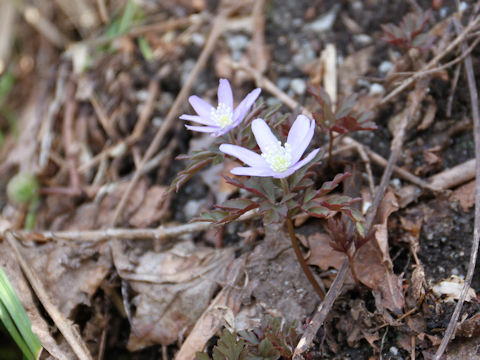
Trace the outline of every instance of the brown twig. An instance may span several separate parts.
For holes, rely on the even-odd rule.
[[[268,62],[266,55],[267,54],[265,46],[265,21],[264,12],[266,0],[258,0],[254,3],[252,12],[253,22],[253,27],[252,44],[251,49],[253,53],[255,61],[255,69],[261,73],[264,73],[267,68]]]
[[[145,229],[129,229],[115,228],[94,230],[72,231],[19,231],[15,233],[22,238],[48,240],[56,240],[60,239],[66,241],[93,242],[97,242],[106,241],[114,239],[125,240],[132,240],[153,239],[159,241],[189,233],[207,230],[213,226],[210,222],[202,222],[198,221],[174,226],[163,226],[153,229],[143,228]],[[239,217],[238,221],[246,221],[258,215],[258,211],[252,210]]]
[[[476,263],[480,239],[480,149],[480,117],[478,105],[478,95],[473,68],[471,56],[469,55],[465,57],[464,62],[470,96],[474,129],[475,154],[476,162],[475,172],[476,176],[475,189],[475,214],[473,240],[469,264],[466,277],[458,300],[444,336],[440,345],[435,355],[434,359],[439,360],[443,354],[450,340],[454,333],[461,310],[467,293],[470,288]],[[460,33],[462,28],[460,22],[455,18],[454,23],[457,33]],[[467,49],[466,44],[462,44],[463,52]]]

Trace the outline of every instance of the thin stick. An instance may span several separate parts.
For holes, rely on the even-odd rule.
[[[73,351],[80,360],[93,360],[86,345],[78,332],[76,327],[72,326],[72,322],[66,318],[54,304],[48,292],[35,272],[20,251],[17,245],[17,241],[14,237],[11,232],[7,231],[5,236],[6,240],[12,249],[24,273],[36,295],[49,315],[64,337],[67,342],[71,347]]]
[[[295,254],[300,265],[304,273],[314,289],[319,296],[323,300],[325,297],[325,293],[319,284],[316,279],[305,260],[303,256],[297,241],[294,230],[292,221],[290,217],[287,217],[286,222],[287,227],[289,235]]]
[[[439,360],[443,354],[450,340],[454,333],[461,310],[467,293],[470,288],[476,263],[480,237],[479,231],[480,227],[480,117],[478,105],[478,95],[473,68],[471,56],[469,55],[465,57],[464,62],[471,102],[474,129],[475,157],[477,159],[475,169],[476,178],[475,185],[475,213],[473,241],[469,264],[465,281],[453,314],[448,325],[446,332],[436,353],[434,359]],[[461,32],[461,24],[457,19],[453,19],[457,33]],[[466,44],[462,44],[463,51],[467,50]]]
[[[172,126],[192,87],[195,80],[207,61],[216,44],[216,41],[221,34],[227,18],[234,9],[231,7],[223,6],[215,19],[206,43],[197,61],[186,82],[177,96],[166,117],[164,122],[155,135],[155,136],[143,157],[139,166],[135,171],[134,175],[115,210],[112,222],[114,226],[119,222],[127,201],[136,185],[142,173],[142,169],[159,148],[165,136]]]
[[[97,242],[106,241],[114,239],[125,240],[138,240],[153,239],[159,241],[189,233],[207,230],[213,226],[210,222],[201,222],[199,221],[180,225],[167,227],[163,226],[153,229],[135,229],[115,228],[95,230],[77,231],[45,231],[41,232],[25,231],[18,231],[14,233],[20,237],[32,239],[41,239],[41,241],[52,240],[56,240],[60,239],[66,241],[93,242]],[[244,221],[249,220],[258,215],[258,211],[252,210],[239,217],[236,221]]]

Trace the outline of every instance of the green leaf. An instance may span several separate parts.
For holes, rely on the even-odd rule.
[[[205,353],[196,352],[196,360],[211,360],[211,358]]]
[[[242,339],[237,340],[237,336],[226,329],[224,329],[221,336],[218,341],[216,346],[214,347],[213,354],[215,360],[247,360],[247,351],[245,343]]]
[[[257,204],[257,203],[249,199],[245,198],[239,198],[235,199],[227,200],[220,205],[216,205],[216,207],[223,209],[229,209],[234,210],[239,209],[243,209],[252,205]]]
[[[321,206],[314,206],[307,210],[309,215],[314,217],[321,218],[326,218],[332,215],[334,212],[325,207]]]
[[[7,329],[12,337],[28,360],[37,358],[42,348],[41,344],[36,334],[33,333],[31,329],[31,323],[20,301],[8,279],[2,268],[0,268],[0,319]]]
[[[265,338],[260,342],[259,347],[259,353],[262,359],[274,360],[279,359],[280,355],[276,349],[274,347],[271,341],[267,338]]]
[[[148,61],[152,60],[154,57],[154,55],[152,50],[148,42],[145,38],[146,37],[139,37],[138,39],[138,43],[140,51],[142,54],[145,60]]]

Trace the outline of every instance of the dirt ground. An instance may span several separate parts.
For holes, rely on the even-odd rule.
[[[198,220],[202,213],[227,200],[252,195],[224,180],[239,163],[214,151],[205,154],[205,167],[189,168],[194,160],[183,155],[215,147],[216,137],[187,130],[180,114],[196,114],[187,99],[194,94],[216,105],[219,78],[230,80],[236,105],[257,86],[263,91],[245,121],[261,116],[290,126],[299,113],[310,115],[321,108],[307,88],[322,86],[336,104],[355,94],[354,113],[369,114],[377,129],[337,134],[332,159],[328,160],[329,135],[317,130],[311,147],[322,147],[324,155],[320,164],[313,169],[313,186],[318,187],[343,172],[352,173],[333,192],[361,199],[357,204],[367,220],[373,208],[370,240],[358,248],[353,262],[356,274],[348,270],[327,317],[302,356],[306,359],[433,359],[446,331],[468,271],[475,236],[475,160],[474,118],[465,63],[471,60],[474,81],[478,79],[478,5],[475,1],[420,0],[398,1],[271,0],[232,2],[219,0],[113,1],[104,0],[0,2],[0,263],[17,291],[44,347],[43,359],[194,359],[197,351],[211,357],[224,328],[236,333],[261,328],[269,316],[291,322],[290,355],[242,357],[262,359],[290,358],[302,335],[311,329],[321,300],[302,270],[284,226],[247,213],[237,220],[220,226]],[[294,217],[295,233],[310,269],[328,291],[347,257],[330,246],[332,239],[325,230],[327,220],[302,213]],[[454,335],[442,359],[480,359],[479,271],[475,272]],[[1,327],[0,349],[5,349],[5,359],[21,359],[21,354]],[[15,193],[15,186],[33,194],[25,201]],[[75,333],[74,340],[65,336],[64,327]],[[398,25],[403,33],[394,33],[388,24]],[[214,359],[242,359],[233,355]],[[51,308],[61,315],[52,317]]]

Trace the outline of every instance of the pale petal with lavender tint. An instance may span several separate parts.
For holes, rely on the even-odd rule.
[[[217,91],[218,101],[218,106],[214,107],[207,102],[197,96],[192,96],[188,99],[191,105],[199,116],[182,115],[179,119],[196,122],[203,125],[207,125],[208,129],[199,130],[199,126],[192,126],[188,125],[187,128],[191,130],[211,133],[212,136],[220,136],[225,134],[238,125],[243,120],[260,93],[261,89],[256,89],[247,95],[247,96],[239,105],[235,110],[233,107],[233,96],[230,84],[227,79],[220,79],[219,83],[219,87]]]
[[[270,169],[265,168],[243,167],[238,167],[231,169],[231,173],[235,175],[252,176],[267,177],[271,177],[275,175],[275,173]]]
[[[269,169],[269,165],[262,156],[250,150],[237,145],[223,144],[219,146],[219,150],[229,155],[233,156],[237,158],[246,164],[252,167]]]
[[[259,146],[261,150],[264,154],[268,153],[272,147],[277,146],[278,140],[272,132],[269,127],[263,119],[258,118],[252,121],[252,131]]]
[[[261,90],[262,89],[258,88],[249,93],[235,109],[233,114],[233,118],[234,124],[237,124],[241,122],[257,99],[260,94]]]
[[[218,129],[217,127],[209,126],[197,126],[185,125],[186,128],[190,130],[195,131],[209,133],[214,133],[214,132],[218,131]]]
[[[214,122],[213,123],[210,119],[206,119],[196,115],[184,115],[186,114],[182,115],[179,118],[183,120],[192,121],[201,124],[209,126],[216,126]]]
[[[226,79],[220,79],[219,84],[218,90],[217,92],[218,102],[226,105],[229,107],[233,110],[233,96],[231,87],[229,81]]]
[[[315,126],[315,122],[309,119],[303,115],[299,115],[292,126],[290,130],[288,135],[287,142],[291,146],[292,150],[292,163],[296,163],[301,157],[305,151],[309,144],[314,134]]]
[[[209,119],[210,117],[211,111],[216,109],[214,107],[204,100],[195,95],[189,97],[189,102],[194,109],[197,113],[200,116],[205,119]]]
[[[295,171],[306,165],[309,162],[317,155],[320,150],[321,149],[316,149],[311,152],[303,159],[292,166],[291,169],[293,169],[293,171]]]

